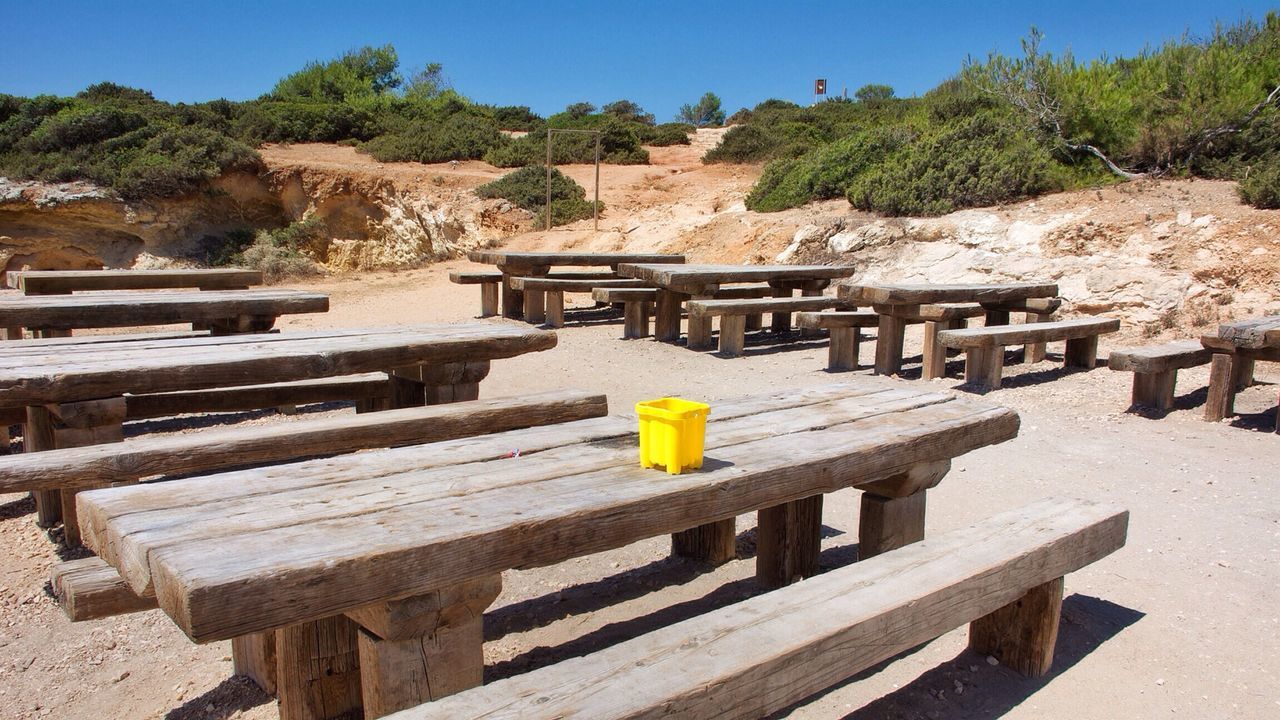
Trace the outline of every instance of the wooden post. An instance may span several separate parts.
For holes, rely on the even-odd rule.
[[[522,292],[511,287],[509,281],[510,275],[500,267],[503,273],[500,285],[501,295],[502,316],[511,319],[522,319],[524,315],[524,298]]]
[[[695,350],[707,350],[714,348],[714,341],[712,335],[712,316],[694,316],[691,312],[687,319],[687,348]],[[693,299],[712,299],[707,295],[696,295]]]
[[[1033,588],[1017,600],[971,623],[969,634],[969,647],[980,654],[993,656],[1006,666],[1029,677],[1039,677],[1048,673],[1051,668],[1062,606],[1064,582],[1061,577]]]
[[[761,329],[763,324],[762,313],[752,313],[746,316],[745,330],[750,331],[757,331]]]
[[[684,294],[660,288],[657,294],[654,334],[657,340],[667,342],[674,342],[678,340],[680,335],[681,313],[683,303],[689,296]]]
[[[828,371],[847,371],[856,370],[858,365],[860,338],[860,330],[855,327],[832,327],[829,332],[829,354]]]
[[[1255,368],[1255,359],[1251,357],[1245,357],[1237,355],[1233,364],[1234,386],[1237,392],[1248,388],[1253,385]]]
[[[231,639],[233,674],[247,677],[269,695],[275,695],[277,691],[276,676],[277,669],[276,642],[276,634],[273,630],[238,637]]]
[[[23,328],[19,327],[6,327],[4,330],[4,338],[7,340],[24,340],[24,335]]]
[[[1010,312],[1002,310],[986,309],[984,327],[1001,326],[1010,324]]]
[[[34,429],[29,439],[31,448],[35,451],[78,447],[123,441],[123,423],[126,411],[125,401],[123,397],[27,407],[28,427]],[[43,493],[38,500],[39,505],[57,504],[61,506],[59,515],[63,524],[63,541],[67,547],[77,547],[82,544],[76,511],[75,497],[79,490],[64,490]]]
[[[927,380],[945,377],[946,353],[946,348],[940,344],[937,337],[941,325],[949,325],[949,321],[944,322],[934,321],[925,321],[924,326],[922,378]]]
[[[1024,358],[1025,362],[1033,364],[1044,361],[1046,354],[1047,343],[1043,342],[1025,344],[1024,351]],[[1052,314],[1044,314],[1027,312],[1025,315],[1025,322],[1030,323],[1035,323],[1048,322],[1052,320]]]
[[[459,363],[449,363],[422,366],[420,374],[424,387],[424,401],[426,405],[432,405],[474,400],[479,398],[478,385],[489,373],[491,363],[487,360]]]
[[[976,387],[984,387],[990,389],[997,389],[1001,386],[1004,349],[1003,345],[992,347],[974,347],[966,349],[965,373],[964,378],[966,383]]]
[[[859,541],[859,559],[863,560],[923,539],[925,527],[926,501],[926,491],[922,490],[906,497],[892,498],[864,492],[860,500]]]
[[[906,322],[903,318],[891,315],[881,314],[878,319],[878,332],[876,340],[875,373],[879,375],[896,375],[900,373],[902,364],[902,356]]]
[[[736,542],[735,519],[730,518],[695,527],[672,535],[672,554],[678,556],[718,565],[728,562],[736,557]]]
[[[626,301],[624,305],[624,339],[636,339],[648,337],[648,313],[646,307],[650,304],[640,301]]]
[[[1173,404],[1174,400],[1176,377],[1176,370],[1167,370],[1157,372],[1147,373],[1135,372],[1132,389],[1131,404],[1135,406],[1144,406],[1152,408],[1162,413],[1167,413]]]
[[[418,596],[367,606],[347,614],[361,626],[358,640],[364,716],[373,719],[481,685],[483,678],[483,613],[501,591],[501,575],[490,575]]]
[[[56,449],[53,430],[53,418],[43,406],[27,406],[27,420],[23,431],[24,439],[24,452],[32,452]],[[56,490],[36,490],[31,493],[36,503],[37,516],[36,518],[37,526],[44,528],[54,527],[62,518],[60,493]]]
[[[358,625],[345,616],[341,615],[279,629],[276,635],[277,668],[276,675],[280,720],[325,720],[352,715],[358,717],[362,707],[361,682],[358,645]]]
[[[540,324],[544,322],[546,318],[545,305],[545,292],[541,290],[533,290],[525,289],[523,293],[524,318],[526,322],[533,324]]]
[[[756,578],[763,585],[770,588],[780,587],[817,574],[821,537],[823,495],[814,496],[762,509],[758,512]]]
[[[1098,340],[1097,334],[1086,337],[1067,340],[1064,356],[1064,367],[1096,368],[1096,360]]]
[[[1206,421],[1219,421],[1234,414],[1234,397],[1236,393],[1234,367],[1235,357],[1229,353],[1215,353],[1211,361],[1210,382],[1204,417]]]
[[[815,287],[807,284],[801,288],[801,296],[806,297],[819,297],[823,295],[823,290],[819,287]],[[816,328],[802,328],[799,333],[801,338],[813,338],[821,336],[823,330]],[[790,324],[790,316],[788,316],[788,324]]]
[[[499,283],[495,282],[486,282],[481,284],[481,312],[480,317],[490,317],[498,314],[499,302]]]
[[[719,349],[720,354],[727,357],[737,357],[742,355],[745,342],[745,325],[746,319],[744,315],[725,315],[720,318]]]
[[[563,328],[565,323],[564,316],[564,292],[560,290],[546,291],[545,303],[546,309],[545,315],[546,317],[546,323],[549,327],[556,328]]]
[[[771,312],[771,331],[776,334],[781,334],[786,333],[790,330],[791,324],[791,315],[789,311]],[[776,287],[772,287],[772,296],[776,298],[787,298],[792,297],[792,290],[788,288]]]
[[[389,374],[390,396],[388,404],[390,409],[425,406],[425,389],[421,379],[421,367],[410,367],[393,369]]]

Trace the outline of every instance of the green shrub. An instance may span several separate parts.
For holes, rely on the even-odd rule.
[[[545,225],[545,213],[547,190],[547,174],[545,166],[532,165],[520,169],[479,187],[475,191],[480,198],[502,198],[536,214],[534,226]],[[552,168],[551,173],[552,225],[566,224],[593,215],[593,203],[585,199],[585,189],[559,170]],[[599,213],[604,211],[604,203],[598,203]]]
[[[159,132],[134,153],[122,153],[118,173],[112,185],[123,197],[131,199],[174,196],[196,191],[225,172],[232,170],[258,170],[260,163],[257,154],[248,146],[211,130],[200,128],[168,128]]]
[[[767,165],[763,174],[746,198],[747,209],[768,212],[799,206],[816,199],[827,199],[845,196],[849,186],[858,175],[884,161],[886,157],[912,140],[914,134],[905,126],[891,126],[865,131],[818,148],[800,158],[774,160]]]
[[[563,113],[547,119],[548,126],[554,128],[597,130],[601,132],[601,162],[609,164],[648,164],[649,153],[641,147],[635,128],[640,127],[637,123],[627,123],[611,116],[591,115],[571,117]],[[498,147],[484,155],[484,161],[498,167],[517,167],[546,162],[546,132],[535,132]],[[552,147],[553,165],[594,163],[596,138],[592,135],[579,133],[564,133],[555,135]]]
[[[485,118],[460,115],[454,115],[443,121],[425,120],[412,122],[402,129],[392,133],[382,135],[361,145],[360,149],[382,162],[409,161],[433,163],[457,160],[479,159],[491,150],[511,143],[510,139],[499,131],[495,123]]]
[[[310,256],[316,249],[328,243],[326,224],[319,217],[313,216],[280,229],[257,231],[251,243],[240,252],[230,255],[233,265],[262,271],[266,279],[271,282],[290,277],[298,277],[319,274],[320,268]]]
[[[492,108],[493,118],[499,129],[513,131],[530,131],[541,125],[543,119],[526,106],[501,106]]]
[[[1240,181],[1238,190],[1242,200],[1257,208],[1266,209],[1280,209],[1280,154],[1270,160],[1254,168]]]
[[[309,142],[333,142],[350,138],[369,140],[384,130],[375,113],[343,104],[302,100],[259,100],[244,104],[232,125],[233,134],[256,144],[265,142],[286,143]]]
[[[848,200],[857,208],[892,215],[940,215],[962,208],[998,204],[1064,188],[1069,184],[1067,175],[1038,138],[1007,116],[990,113],[955,120],[891,154],[881,162],[854,178],[847,192]]]
[[[691,145],[690,134],[696,132],[696,127],[685,123],[665,123],[654,126],[642,126],[637,129],[637,138],[640,144],[654,146]]]

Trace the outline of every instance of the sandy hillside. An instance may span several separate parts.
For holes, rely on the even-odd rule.
[[[938,533],[1051,494],[1101,499],[1132,510],[1128,547],[1066,579],[1066,599],[1053,672],[1030,681],[965,649],[966,631],[960,628],[782,714],[801,719],[1052,718],[1276,718],[1280,711],[1280,500],[1275,490],[1280,437],[1273,433],[1280,364],[1258,363],[1258,384],[1239,394],[1236,418],[1218,424],[1200,421],[1208,374],[1204,366],[1179,372],[1177,409],[1162,420],[1126,412],[1131,375],[1109,371],[1063,372],[1059,346],[1051,345],[1049,361],[1007,367],[1005,387],[982,398],[1015,409],[1023,418],[1018,439],[960,457],[939,487],[929,492],[928,533]],[[13,494],[0,500],[0,718],[276,718],[272,699],[230,675],[229,644],[193,645],[159,610],[72,626],[49,597],[47,577],[60,552],[34,524],[31,501]],[[753,594],[754,515],[738,518],[738,559],[716,569],[670,558],[665,537],[539,569],[504,573],[504,591],[486,616],[486,677],[493,680],[588,652]],[[621,341],[621,319],[571,319],[552,351],[496,362],[480,393],[486,397],[569,387],[605,392],[614,413],[628,413],[636,400],[674,394],[711,401],[756,392],[837,382],[900,385],[958,393],[959,359],[947,380],[919,381],[920,329],[908,330],[904,378],[886,379],[871,375],[869,342],[857,373],[828,374],[824,342],[749,342],[746,356],[731,360],[649,340]],[[836,229],[804,252],[828,252],[830,238],[881,220],[852,214],[841,200],[763,217],[741,210],[741,198],[753,182],[753,169],[701,166],[696,147],[655,151],[655,167],[606,168],[609,233],[596,236],[587,221],[567,230],[521,234],[508,242],[514,247],[556,249],[611,243],[630,249],[687,249],[694,260],[775,258],[805,226]],[[1238,208],[1226,186],[1160,184],[1119,197],[1119,189],[1057,196],[987,214],[1043,212],[1043,217],[1110,212],[1134,231],[1167,222],[1172,238],[1212,213],[1213,241],[1255,258],[1271,254],[1276,237],[1255,230],[1277,217]],[[451,285],[446,275],[469,264],[453,261],[411,271],[350,274],[290,284],[331,294],[330,313],[286,318],[283,329],[469,321],[478,309],[478,289]],[[333,173],[382,174],[404,183],[463,190],[498,174],[483,164],[382,166],[344,147],[296,146],[267,150],[269,162],[332,163]],[[841,491],[825,499],[822,568],[827,572],[856,560],[857,492]],[[272,423],[353,410],[326,405],[289,418],[270,411],[173,422],[130,423],[127,434],[186,431],[223,423]],[[1134,334],[1104,338],[1100,352],[1141,340]],[[1169,263],[1214,263],[1191,253],[1171,256]],[[590,189],[589,167],[569,170]]]

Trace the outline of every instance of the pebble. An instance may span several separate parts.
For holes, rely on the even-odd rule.
[[[1163,678],[1158,678],[1155,682],[1155,684],[1159,686],[1163,686],[1165,682]]]

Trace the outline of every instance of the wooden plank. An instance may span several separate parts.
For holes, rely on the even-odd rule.
[[[684,256],[679,254],[648,253],[544,252],[527,252],[496,250],[472,250],[467,253],[467,258],[473,262],[497,265],[524,266],[529,265],[552,266],[614,266],[624,263],[684,263]]]
[[[742,355],[744,349],[746,320],[745,315],[723,315],[720,320],[719,343],[719,354],[728,357],[737,357]]]
[[[692,300],[686,303],[691,318],[736,315],[743,315],[766,312],[777,313],[786,313],[798,311],[816,311],[846,306],[843,302],[833,297],[810,297],[790,297],[747,299],[702,299]]]
[[[15,455],[0,465],[0,492],[90,487],[110,483],[129,482],[148,477],[199,472],[371,449],[431,442],[604,416],[608,411],[605,396],[570,390],[529,395],[291,422],[258,427],[233,427],[180,435],[142,437],[108,445],[96,445]]]
[[[942,331],[938,333],[938,341],[948,347],[967,349],[973,347],[989,348],[997,346],[1020,345],[1035,342],[1050,342],[1083,338],[1118,331],[1120,326],[1119,318],[1082,318],[1077,319],[1044,323],[999,326]]]
[[[850,371],[858,369],[860,344],[860,333],[857,328],[847,327],[832,327],[830,331],[828,355],[828,371]]]
[[[236,290],[195,292],[185,291],[163,292],[111,292],[64,295],[17,296],[0,298],[0,314],[10,323],[38,329],[106,328],[208,322],[243,316],[276,316],[284,314],[327,312],[330,303],[327,295],[296,290],[274,289],[270,290]]]
[[[816,495],[762,509],[758,513],[757,538],[756,580],[766,587],[778,588],[818,573],[821,539],[823,495]]]
[[[1230,342],[1239,348],[1252,349],[1258,349],[1266,347],[1280,347],[1280,316],[1269,316],[1220,325],[1217,337]]]
[[[863,560],[925,539],[926,491],[922,490],[902,498],[890,498],[864,491],[860,499],[859,522],[859,560]]]
[[[84,291],[151,290],[160,289],[197,288],[208,290],[237,289],[264,284],[262,271],[242,269],[158,269],[152,270],[31,271],[14,271],[8,273],[10,286],[18,288],[28,295],[61,294]]]
[[[1162,413],[1166,412],[1172,408],[1174,400],[1176,379],[1176,369],[1150,373],[1140,372],[1135,373],[1131,393],[1131,406],[1143,406],[1152,408]]]
[[[1064,367],[1076,367],[1088,369],[1093,369],[1096,365],[1098,338],[1097,334],[1081,337],[1067,339],[1064,352]]]
[[[277,695],[277,671],[278,661],[276,649],[276,634],[273,630],[249,635],[232,638],[231,642],[233,669],[233,674],[247,677],[269,695]]]
[[[671,538],[672,555],[683,557],[717,566],[734,559],[736,555],[736,526],[735,519],[731,517],[672,533]]]
[[[53,566],[51,574],[51,586],[56,602],[73,622],[93,620],[157,608],[156,599],[139,597],[115,570],[98,557],[88,557],[59,563]]]
[[[499,288],[497,282],[483,284],[481,288],[481,317],[491,317],[499,314]]]
[[[1024,299],[1057,296],[1058,288],[1056,283],[966,284],[862,284],[855,283],[841,285],[840,297],[853,302],[895,305],[915,305],[937,303],[1005,303]]]
[[[590,293],[596,288],[643,288],[647,285],[641,280],[616,278],[604,279],[556,279],[548,277],[510,277],[508,281],[513,289],[524,291],[537,290],[550,291],[555,290],[565,292]]]
[[[1234,414],[1234,401],[1236,392],[1234,367],[1235,359],[1233,355],[1228,353],[1215,353],[1212,358],[1210,374],[1210,384],[1204,412],[1204,420],[1214,422],[1219,421]]]
[[[546,322],[547,326],[553,328],[561,328],[565,326],[564,307],[564,291],[552,289],[547,291],[545,300]]]
[[[1182,340],[1159,345],[1111,351],[1108,362],[1109,368],[1114,371],[1126,371],[1140,373],[1155,373],[1192,367],[1209,363],[1212,358],[1212,350],[1205,348],[1199,340]]]
[[[617,268],[620,276],[642,279],[661,288],[687,287],[793,279],[833,279],[847,277],[857,271],[853,266],[780,265],[652,265],[632,261]]]
[[[553,332],[501,324],[468,323],[451,325],[413,326],[375,330],[244,336],[232,338],[197,338],[150,342],[135,346],[129,343],[115,343],[83,352],[55,351],[35,354],[17,349],[11,356],[9,350],[29,343],[0,344],[0,407],[121,395],[128,392],[137,394],[288,381],[335,375],[351,375],[408,366],[504,358],[555,347],[556,337]]]
[[[813,329],[825,329],[848,328],[877,327],[878,323],[878,316],[875,312],[862,310],[853,311],[829,311],[823,312],[807,311],[797,312],[794,316],[797,327]]]
[[[982,387],[993,390],[1001,387],[1004,352],[1004,346],[995,347],[971,347],[966,349],[966,355],[964,375],[965,383],[974,387]]]
[[[288,517],[257,505],[245,516],[212,515],[212,508],[188,508],[145,519],[149,532],[138,527],[109,539],[124,546],[117,566],[134,588],[144,592],[149,579],[162,608],[196,641],[222,639],[286,623],[302,612],[321,616],[389,596],[401,596],[514,567],[532,567],[605,550],[702,523],[730,518],[751,510],[892,476],[908,465],[952,456],[1014,436],[1018,420],[1012,411],[952,401],[914,410],[877,415],[873,422],[833,422],[820,430],[773,435],[757,441],[715,448],[701,472],[672,477],[641,469],[634,461],[634,444],[613,453],[604,469],[567,474],[563,467],[570,458],[548,454],[409,475],[407,484],[382,482],[383,491],[357,491],[360,481],[325,490],[326,500],[303,505],[290,500]],[[588,449],[574,447],[579,461],[592,459]],[[273,527],[253,530],[255,522]],[[210,546],[210,533],[220,538]]]
[[[501,271],[495,270],[484,270],[480,271],[453,271],[449,273],[450,281],[457,284],[486,284],[502,282],[503,275]],[[544,277],[552,279],[575,280],[592,280],[617,279],[617,275],[609,271],[558,271],[556,272],[548,272]]]
[[[1125,545],[1128,513],[1083,501],[1049,500],[859,563],[668,626],[585,656],[570,659],[400,713],[395,720],[488,718],[566,718],[653,720],[666,717],[742,719],[765,717],[909,649],[1006,606],[1034,588],[1095,562]]]
[[[291,405],[300,405],[338,401],[354,401],[388,398],[390,394],[389,378],[386,373],[378,372],[280,383],[150,394],[126,394],[126,419],[144,419],[198,412],[235,412]]]
[[[325,720],[353,715],[359,718],[362,705],[358,648],[358,625],[344,616],[337,616],[282,628],[276,634],[277,671],[276,677],[279,694],[279,714],[281,720]]]
[[[624,302],[624,339],[639,339],[649,336],[649,302],[632,300]]]
[[[882,315],[891,315],[912,322],[938,321],[945,322],[983,316],[986,311],[981,305],[973,303],[940,303],[917,305],[896,305],[876,303],[871,305],[875,312]]]
[[[875,365],[875,374],[890,376],[899,374],[902,367],[906,320],[893,315],[881,314],[878,321],[878,328],[876,340]]]
[[[630,302],[656,302],[658,294],[658,289],[649,287],[603,287],[595,286],[592,291],[592,296],[594,300],[605,303]]]

